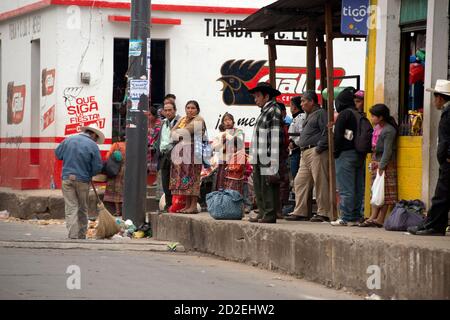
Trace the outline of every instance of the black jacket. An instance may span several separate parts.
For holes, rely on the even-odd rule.
[[[352,110],[352,109],[357,110],[350,106],[349,107],[345,107],[341,110],[337,110],[339,114],[336,120],[334,131],[334,140],[335,146],[334,157],[338,158],[341,152],[355,149],[354,143],[354,139],[357,131],[357,123],[356,118]],[[344,136],[346,130],[350,130],[353,132],[354,136],[352,140],[347,140]]]
[[[450,159],[450,102],[447,102],[444,107],[439,124],[438,135],[437,160],[442,167],[450,167],[450,163],[447,162],[447,159]]]

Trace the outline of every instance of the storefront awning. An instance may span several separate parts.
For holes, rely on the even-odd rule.
[[[243,30],[251,32],[261,32],[265,35],[288,31],[307,31],[308,27],[308,20],[314,20],[318,32],[325,33],[325,3],[330,2],[332,6],[333,16],[333,33],[337,35],[340,33],[341,0],[317,0],[313,1],[309,0],[280,0],[262,8],[242,21],[228,28],[229,31],[236,30]]]

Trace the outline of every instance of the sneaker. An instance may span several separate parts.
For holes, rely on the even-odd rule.
[[[333,226],[348,226],[349,224],[345,221],[341,219],[338,219],[329,223]]]

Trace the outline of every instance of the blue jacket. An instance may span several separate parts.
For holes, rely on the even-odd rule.
[[[75,175],[77,181],[86,182],[90,182],[91,178],[100,172],[102,168],[102,162],[99,149],[96,143],[86,134],[82,133],[77,135],[71,136],[65,139],[55,150],[55,154],[58,159],[63,161],[62,179],[65,180],[69,179],[69,175]]]

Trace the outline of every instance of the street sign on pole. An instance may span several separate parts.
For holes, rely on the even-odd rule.
[[[347,35],[353,35],[368,36],[368,26],[367,21],[370,14],[370,0],[342,0],[341,21],[341,33]]]
[[[131,5],[131,31],[129,44],[129,48],[128,91],[127,111],[126,124],[126,150],[125,173],[123,215],[124,219],[131,219],[137,227],[145,221],[147,161],[147,143],[149,100],[150,95],[149,60],[150,54],[148,44],[150,40],[150,20],[151,14],[150,12],[151,0],[132,0]]]

